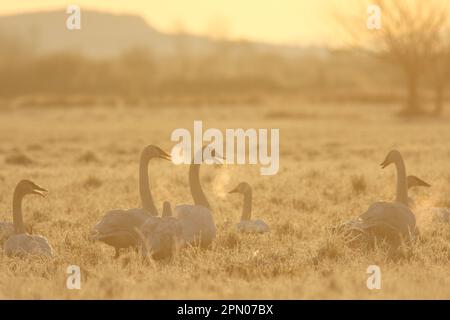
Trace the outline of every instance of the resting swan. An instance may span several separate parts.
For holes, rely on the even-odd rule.
[[[90,239],[100,241],[115,248],[115,258],[119,256],[120,248],[137,247],[141,244],[141,240],[137,231],[148,219],[154,219],[156,222],[158,213],[153,201],[149,185],[148,166],[151,159],[158,158],[166,160],[170,160],[170,156],[158,147],[149,144],[142,152],[140,157],[139,180],[139,188],[142,208],[123,210],[120,209],[108,211],[95,226],[90,235]]]
[[[195,156],[190,164],[189,175],[189,183],[192,196],[194,201],[194,205],[177,205],[174,210],[174,217],[180,221],[182,227],[183,239],[185,243],[203,248],[209,247],[216,236],[216,228],[212,214],[210,205],[202,189],[199,176],[200,165],[194,162]],[[204,146],[200,151],[203,159],[204,151],[208,151],[214,161],[220,162],[220,157],[216,156],[215,150]]]
[[[140,229],[143,241],[141,251],[144,257],[151,255],[153,259],[157,260],[169,258],[172,258],[182,244],[182,227],[180,222],[172,216],[172,212],[170,203],[166,201],[163,205],[162,217],[157,219],[149,219],[144,223]]]
[[[47,192],[47,190],[28,180],[23,180],[18,183],[15,189],[13,197],[13,212],[14,234],[9,237],[4,244],[4,250],[8,256],[27,256],[25,255],[53,257],[53,251],[46,238],[38,235],[33,235],[27,234],[23,221],[22,210],[22,201],[25,195],[34,194],[39,195],[44,197],[44,192]]]
[[[395,164],[397,171],[397,192],[395,201],[391,202],[377,202],[371,205],[366,212],[362,214],[355,220],[350,221],[345,224],[345,230],[356,231],[361,235],[369,236],[369,240],[378,240],[385,239],[392,245],[400,245],[403,240],[409,240],[416,231],[416,220],[413,212],[409,209],[408,204],[407,185],[405,164],[401,155],[397,150],[392,150],[380,166],[384,169],[391,164]]]
[[[252,189],[250,185],[246,182],[241,182],[238,186],[228,193],[240,193],[244,195],[244,201],[242,214],[240,222],[236,225],[237,231],[245,233],[265,233],[270,231],[269,226],[263,221],[258,219],[256,220],[251,220],[252,198]]]

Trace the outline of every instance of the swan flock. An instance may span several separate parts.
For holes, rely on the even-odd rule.
[[[157,260],[172,258],[183,248],[193,246],[203,249],[212,248],[217,232],[214,216],[214,210],[203,189],[200,177],[200,164],[193,159],[208,155],[210,163],[223,164],[223,157],[209,145],[204,147],[193,156],[189,168],[188,181],[193,204],[178,204],[173,207],[170,201],[164,201],[160,215],[153,199],[149,181],[149,166],[157,166],[158,160],[171,160],[171,156],[156,145],[149,145],[142,150],[139,161],[139,177],[138,186],[140,198],[140,207],[128,209],[117,208],[107,211],[92,228],[88,234],[88,239],[94,242],[101,242],[113,248],[115,252],[114,258],[119,258],[121,250],[132,248],[140,253],[142,257]],[[391,201],[378,201],[371,204],[366,211],[355,218],[344,222],[335,229],[344,235],[350,244],[374,244],[384,242],[394,247],[413,243],[419,232],[414,211],[418,205],[408,195],[408,190],[415,187],[431,187],[431,185],[416,176],[407,175],[405,162],[400,152],[392,149],[380,166],[384,169],[393,165],[396,172],[396,190],[395,199]],[[44,237],[33,233],[32,226],[23,222],[22,202],[26,195],[38,195],[44,197],[48,190],[29,180],[22,180],[17,185],[13,193],[12,222],[0,222],[0,244],[6,254],[11,257],[35,256],[54,257],[54,251],[48,240]],[[240,221],[235,225],[236,231],[243,234],[261,234],[270,233],[270,226],[261,219],[252,219],[253,188],[245,181],[238,184],[229,194],[241,194],[243,198]],[[449,210],[445,208],[428,208],[440,222],[449,222]]]

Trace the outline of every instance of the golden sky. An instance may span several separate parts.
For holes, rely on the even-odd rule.
[[[85,9],[95,9],[117,13],[127,13],[141,15],[153,26],[163,31],[173,31],[177,25],[183,25],[186,30],[197,34],[220,33],[234,39],[241,38],[271,42],[291,44],[321,44],[335,40],[336,35],[331,22],[333,12],[337,9],[341,10],[349,5],[350,0],[74,0],[70,1],[58,0],[21,0],[17,1],[3,1],[0,5],[0,14],[7,14],[40,10],[60,9],[70,4],[76,4]]]

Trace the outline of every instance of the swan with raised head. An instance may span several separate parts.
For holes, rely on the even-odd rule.
[[[144,257],[151,255],[152,258],[156,260],[164,259],[173,257],[181,246],[183,241],[182,232],[182,226],[178,219],[173,217],[170,202],[165,201],[163,205],[162,217],[157,219],[148,219],[141,227],[140,232],[142,239],[142,245],[141,252]]]
[[[14,233],[8,237],[4,244],[4,251],[9,256],[24,256],[28,255],[35,256],[40,256],[53,257],[53,250],[45,237],[38,235],[31,235],[27,233],[23,222],[22,207],[22,201],[25,196],[33,194],[42,196],[44,197],[47,190],[28,180],[22,180],[16,186],[13,197],[13,213]]]
[[[174,210],[174,217],[180,221],[182,228],[184,243],[205,248],[209,247],[216,236],[216,226],[211,211],[211,207],[204,193],[200,183],[200,179],[199,175],[200,165],[194,162],[195,156],[190,164],[189,173],[189,183],[192,197],[194,201],[194,205],[177,205]],[[205,146],[197,152],[201,152],[201,158],[204,159],[203,155],[207,152],[216,163],[222,163],[221,156],[217,155],[214,149]]]
[[[395,201],[391,202],[380,201],[373,204],[369,207],[367,211],[362,214],[356,219],[350,221],[345,224],[346,230],[355,231],[367,236],[372,240],[379,240],[383,239],[388,241],[391,245],[399,245],[404,241],[409,241],[416,232],[416,220],[413,212],[409,209],[408,204],[406,170],[404,161],[399,151],[393,149],[387,156],[385,160],[381,163],[381,167],[385,168],[391,164],[395,164],[397,171],[397,189]]]
[[[158,212],[154,204],[149,185],[148,167],[151,159],[158,158],[166,160],[170,160],[170,156],[157,146],[149,145],[141,152],[139,172],[139,185],[140,197],[142,208],[138,208],[126,210],[119,209],[108,211],[94,227],[90,235],[90,239],[100,241],[115,248],[115,257],[119,256],[121,248],[125,248],[132,247],[137,248],[141,243],[141,239],[137,231],[148,219],[158,220],[157,216]]]
[[[269,226],[263,221],[259,219],[255,220],[251,220],[252,202],[252,189],[250,185],[246,182],[242,182],[228,193],[238,193],[243,194],[244,198],[243,209],[240,222],[236,226],[237,232],[250,233],[265,233],[270,231]]]

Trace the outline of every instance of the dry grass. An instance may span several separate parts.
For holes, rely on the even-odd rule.
[[[26,260],[7,258],[0,249],[0,298],[275,298],[370,298],[450,298],[450,225],[434,224],[421,208],[450,203],[449,184],[450,129],[449,119],[405,122],[388,114],[389,108],[362,107],[294,106],[290,109],[281,109],[273,116],[275,108],[265,107],[259,110],[248,107],[211,109],[199,108],[134,109],[76,108],[68,110],[10,110],[0,118],[0,144],[3,151],[25,147],[33,166],[19,165],[24,161],[8,160],[9,152],[0,152],[0,181],[0,221],[11,221],[12,189],[21,178],[31,179],[51,191],[46,199],[29,196],[24,203],[25,220],[33,225],[33,230],[47,237],[55,249],[56,257],[52,260]],[[119,260],[112,259],[114,249],[88,240],[88,232],[105,211],[115,208],[131,208],[140,205],[137,187],[139,152],[146,144],[156,144],[166,150],[171,149],[170,132],[179,126],[191,129],[194,119],[204,120],[204,128],[281,128],[280,172],[274,177],[261,177],[257,166],[202,167],[201,175],[213,208],[219,236],[211,250],[186,249],[172,262],[150,263],[144,261],[133,251],[126,252]],[[413,247],[391,252],[381,247],[368,252],[344,247],[341,240],[330,232],[330,227],[362,212],[375,200],[394,198],[396,176],[392,167],[382,170],[377,166],[391,148],[399,148],[405,156],[408,171],[432,183],[433,188],[414,190],[413,195],[419,207],[416,213],[421,235]],[[156,204],[160,208],[165,199],[173,204],[192,203],[187,182],[187,167],[156,159],[150,165],[150,179]],[[257,236],[236,234],[233,229],[240,216],[243,199],[229,196],[225,193],[243,179],[254,187],[254,215],[266,221],[273,228],[270,234]],[[66,290],[66,268],[74,263],[82,268],[82,290]],[[378,264],[382,272],[382,290],[371,291],[366,288],[367,266]],[[330,117],[338,112],[346,117]]]

